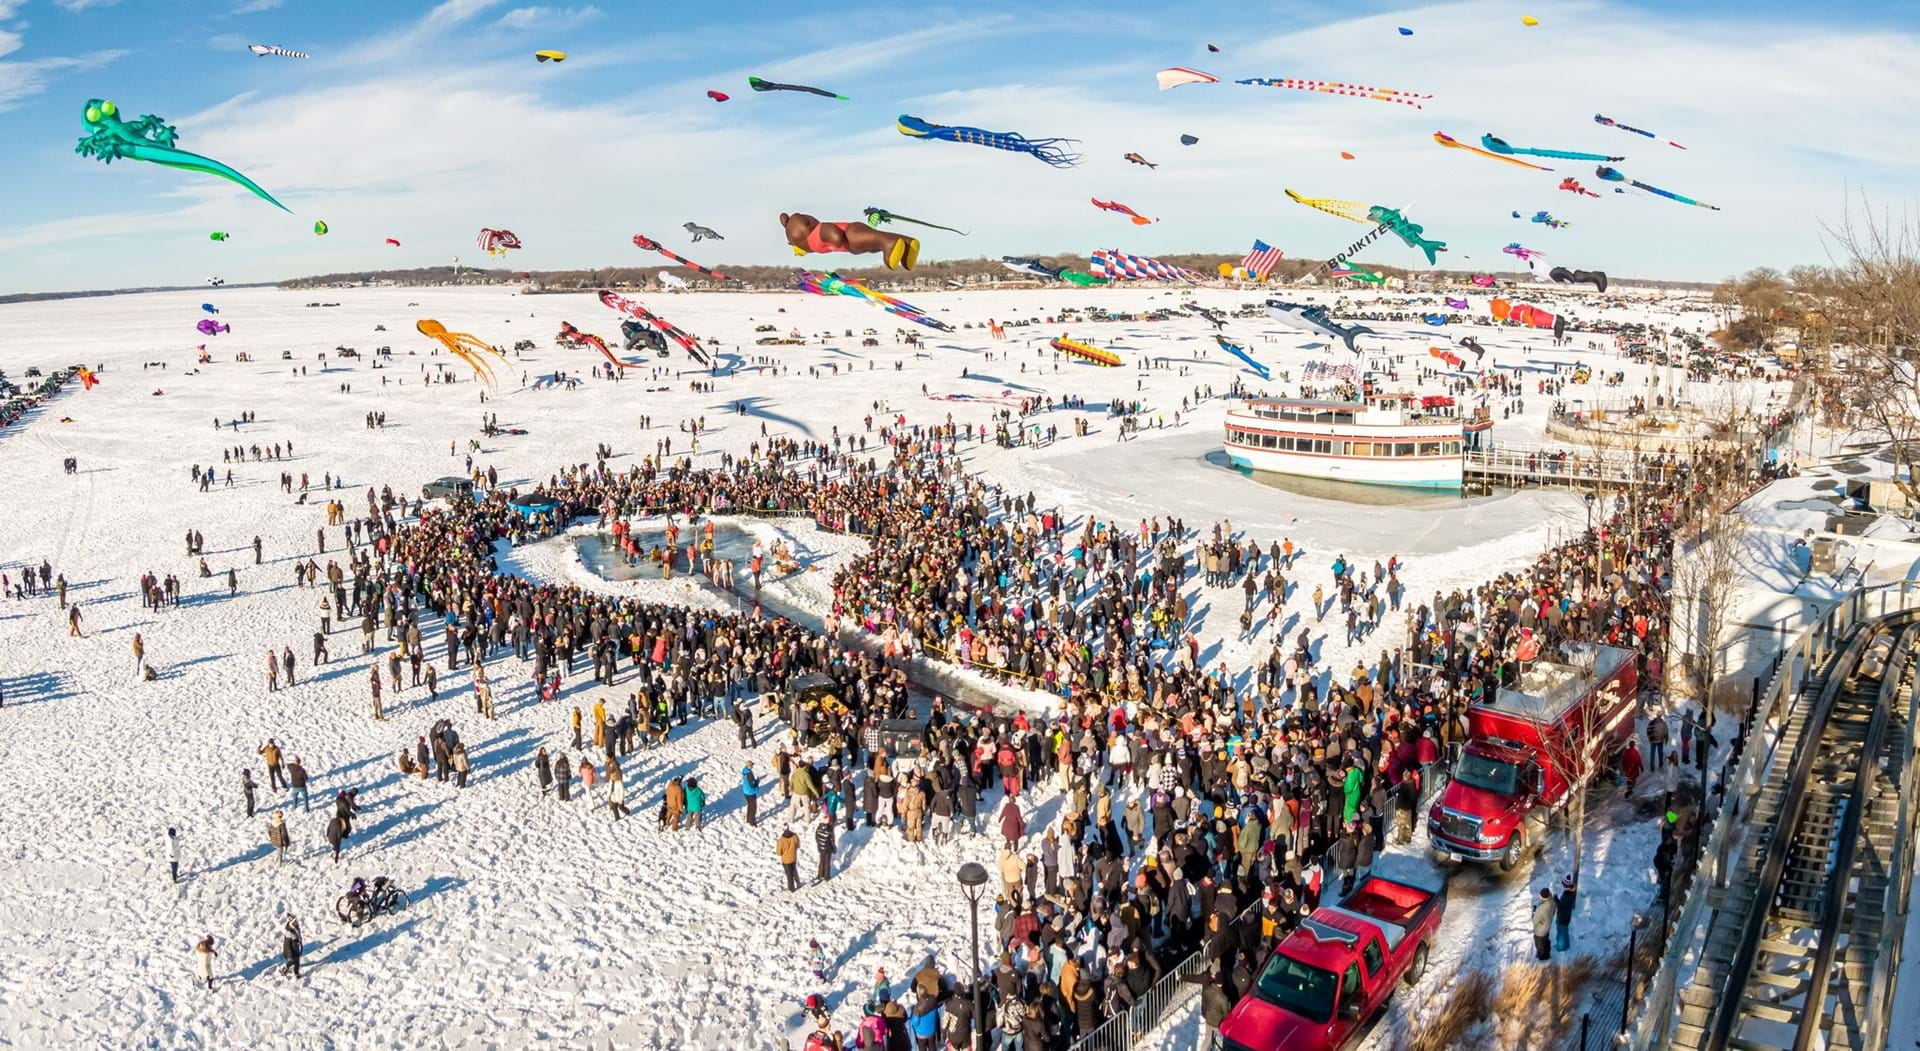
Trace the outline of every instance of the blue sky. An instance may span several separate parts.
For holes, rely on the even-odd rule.
[[[1494,0],[1410,6],[1257,2],[1038,4],[547,3],[471,0],[426,4],[301,0],[0,0],[0,129],[11,146],[0,174],[0,291],[279,279],[306,273],[475,260],[480,226],[513,228],[527,245],[511,262],[533,268],[650,264],[628,240],[641,231],[706,262],[789,261],[775,216],[787,210],[846,220],[870,204],[970,230],[969,238],[929,232],[923,258],[1089,251],[1241,253],[1258,236],[1299,257],[1325,257],[1364,231],[1288,201],[1282,191],[1397,206],[1451,246],[1445,265],[1495,268],[1512,239],[1546,251],[1549,263],[1635,275],[1712,280],[1753,265],[1824,261],[1823,226],[1861,196],[1898,212],[1920,197],[1920,118],[1909,97],[1920,80],[1920,18],[1910,5],[1746,3],[1628,4],[1589,0]],[[89,96],[175,123],[182,147],[233,164],[290,206],[290,217],[218,179],[125,160],[108,166],[72,153]],[[1594,186],[1593,165],[1555,160],[1548,176],[1434,146],[1435,129],[1471,142],[1487,131],[1520,145],[1626,154],[1626,174],[1722,206],[1716,213],[1642,196],[1587,200],[1555,189],[1564,174]],[[1016,154],[899,136],[894,115],[1083,140],[1084,164],[1062,172]],[[1157,91],[1153,71],[1186,64],[1222,77],[1312,76],[1433,93],[1424,109],[1225,83]],[[853,102],[748,91],[747,74],[832,87]],[[1684,152],[1593,124],[1598,111],[1688,145]],[[1089,196],[1122,201],[1163,222],[1142,228],[1091,207]],[[728,240],[692,251],[679,227],[689,220],[719,229]],[[1417,267],[1412,249],[1381,243],[1362,260]],[[1543,208],[1574,225],[1555,231],[1509,217]],[[308,51],[310,60],[252,57],[249,42]],[[568,51],[564,65],[535,63],[538,48]],[[1131,150],[1161,165],[1152,171],[1121,160]]]

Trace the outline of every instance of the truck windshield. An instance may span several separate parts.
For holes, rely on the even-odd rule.
[[[1333,1016],[1338,977],[1332,972],[1309,966],[1276,953],[1269,961],[1256,983],[1256,993],[1260,998],[1317,1023],[1328,1022]]]
[[[1504,796],[1518,795],[1519,768],[1513,764],[1464,751],[1458,759],[1453,774],[1453,779],[1469,786]]]

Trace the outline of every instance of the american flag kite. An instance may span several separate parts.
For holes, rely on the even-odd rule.
[[[1265,281],[1282,257],[1282,251],[1272,247],[1263,241],[1256,239],[1250,251],[1241,262],[1241,268]]]
[[[1193,271],[1151,258],[1137,256],[1114,250],[1100,249],[1091,254],[1091,271],[1093,276],[1114,280],[1175,280],[1193,282],[1202,276]]]

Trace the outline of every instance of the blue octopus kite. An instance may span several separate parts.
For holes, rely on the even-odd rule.
[[[1032,155],[1055,168],[1075,167],[1081,160],[1081,155],[1066,148],[1067,144],[1078,145],[1078,140],[1063,138],[1029,139],[1017,133],[989,131],[967,126],[946,126],[931,123],[903,113],[897,119],[897,128],[903,135],[923,139],[934,139],[973,144]]]

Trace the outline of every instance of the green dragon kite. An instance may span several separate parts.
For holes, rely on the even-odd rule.
[[[260,198],[285,211],[291,212],[264,189],[236,170],[220,162],[176,147],[177,131],[155,115],[144,115],[133,121],[120,120],[117,106],[110,100],[90,99],[83,112],[83,126],[87,133],[76,145],[76,154],[98,158],[109,165],[116,158],[133,159],[217,176],[238,184]]]

